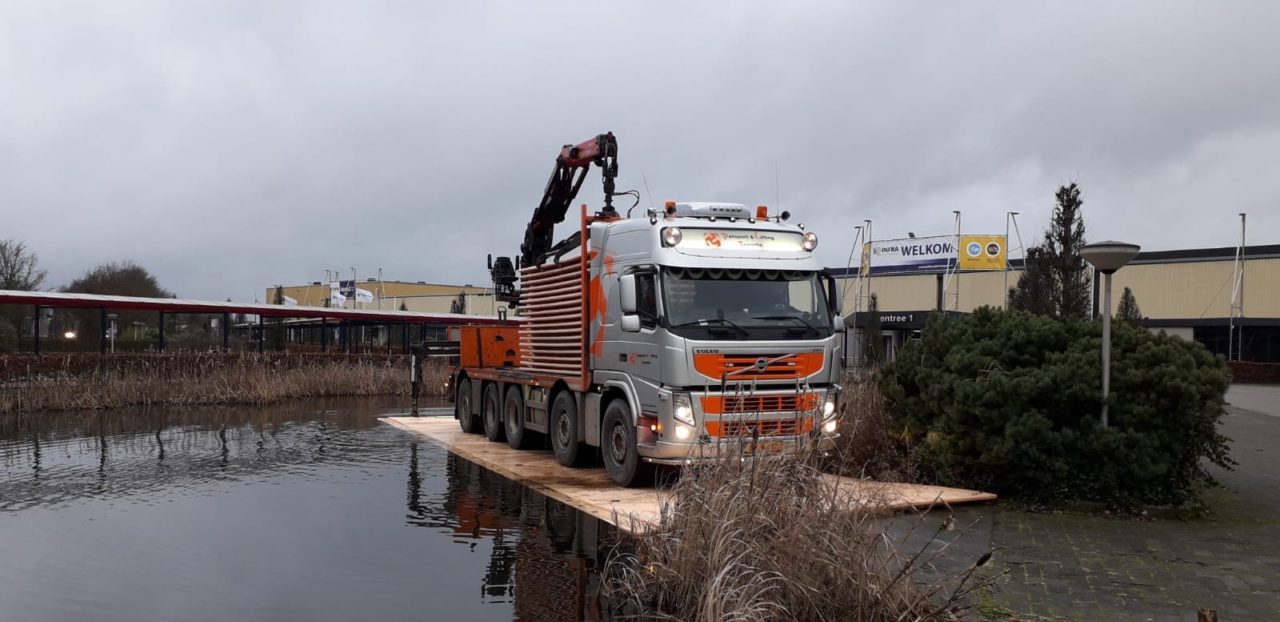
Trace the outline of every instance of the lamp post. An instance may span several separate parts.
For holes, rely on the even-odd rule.
[[[1084,246],[1081,250],[1081,257],[1104,275],[1103,333],[1102,340],[1102,398],[1101,421],[1104,428],[1109,425],[1108,406],[1110,375],[1111,325],[1111,297],[1112,275],[1136,256],[1140,250],[1140,246],[1123,242],[1105,241]]]
[[[111,313],[106,316],[110,322],[108,330],[108,334],[110,343],[110,352],[114,353],[115,340],[117,331],[116,321],[119,315]]]

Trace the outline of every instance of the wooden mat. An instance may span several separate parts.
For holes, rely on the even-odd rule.
[[[662,503],[671,496],[654,488],[626,489],[611,483],[602,467],[574,469],[561,466],[549,450],[513,450],[505,443],[491,443],[481,434],[464,434],[452,416],[436,416],[412,417],[384,417],[382,421],[422,436],[443,446],[459,456],[627,531],[642,531],[657,520]],[[934,486],[882,482],[827,475],[839,488],[850,507],[871,504],[886,510],[922,509],[941,504],[950,505],[993,501],[997,496],[991,493]]]

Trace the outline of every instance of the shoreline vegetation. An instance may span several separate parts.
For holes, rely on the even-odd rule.
[[[0,413],[97,410],[150,405],[188,406],[230,404],[263,405],[296,398],[350,396],[409,396],[409,356],[398,354],[244,353],[181,353],[168,353],[0,355]],[[429,362],[423,368],[423,396],[440,396],[448,368],[441,362]]]
[[[956,537],[956,517],[948,511],[919,513],[905,523],[889,520],[873,497],[858,508],[848,509],[836,479],[823,478],[818,456],[777,455],[743,461],[732,455],[721,461],[685,468],[668,493],[669,502],[656,528],[633,535],[633,546],[616,548],[605,564],[604,593],[625,615],[643,619],[700,620],[948,620],[969,618],[981,595],[1001,575],[984,569],[992,557],[989,551],[970,560],[941,564],[940,555]]]

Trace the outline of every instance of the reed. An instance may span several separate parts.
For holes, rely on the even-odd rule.
[[[57,410],[107,409],[135,405],[264,404],[300,397],[408,395],[408,357],[397,355],[350,356],[334,355],[237,353],[183,353],[179,354],[55,355],[40,358],[37,368],[10,361],[0,366],[7,374],[0,380],[0,413]],[[445,365],[433,362],[424,367],[424,394],[439,395],[448,372]]]
[[[943,533],[954,527],[954,519],[932,520],[926,515],[896,518],[913,524],[905,531],[890,531],[893,521],[880,510],[877,499],[863,497],[863,504],[851,507],[836,478],[827,478],[806,458],[776,456],[743,460],[733,457],[707,465],[687,467],[673,486],[671,496],[657,527],[637,535],[630,549],[616,548],[605,565],[605,595],[625,613],[643,619],[710,620],[962,620],[975,604],[975,594],[992,581],[978,570],[991,558],[989,553],[948,575],[933,564],[947,545]]]

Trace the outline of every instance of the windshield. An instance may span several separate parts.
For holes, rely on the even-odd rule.
[[[830,334],[831,324],[825,294],[816,273],[791,271],[715,269],[668,268],[663,271],[663,300],[667,326],[675,332],[688,331],[687,336],[721,338],[811,338],[824,337]]]

